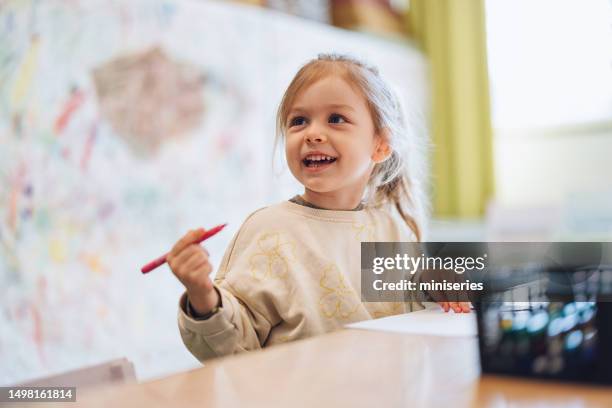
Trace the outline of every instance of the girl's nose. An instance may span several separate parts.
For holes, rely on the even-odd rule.
[[[306,142],[311,143],[322,143],[326,141],[327,139],[323,132],[314,128],[313,129],[309,129],[305,136]]]

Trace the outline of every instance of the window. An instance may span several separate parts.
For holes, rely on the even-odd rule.
[[[497,130],[559,128],[609,123],[612,129],[612,2],[608,0],[486,0],[486,10],[489,66],[493,125]]]

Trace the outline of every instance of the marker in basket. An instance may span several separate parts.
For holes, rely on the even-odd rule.
[[[162,256],[150,262],[141,268],[141,273],[145,274],[153,270],[167,262],[166,256],[167,258],[168,252]],[[210,229],[205,232],[203,236],[193,243],[198,244],[202,242],[215,235],[223,229],[227,224],[222,224]]]

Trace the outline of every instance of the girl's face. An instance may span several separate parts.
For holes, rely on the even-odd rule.
[[[354,89],[339,75],[329,75],[308,86],[297,95],[287,117],[286,142],[286,157],[291,172],[305,188],[305,199],[315,204],[324,204],[324,208],[339,209],[348,205],[356,206],[360,201],[375,163],[384,160],[390,151],[385,139],[376,133],[372,118],[364,97]]]

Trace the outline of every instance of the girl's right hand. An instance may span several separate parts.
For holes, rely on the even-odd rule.
[[[209,276],[212,271],[212,266],[209,262],[209,256],[208,251],[197,243],[198,239],[201,238],[205,231],[201,228],[196,230],[191,230],[180,239],[174,246],[166,258],[168,264],[174,274],[185,287],[187,291],[190,304],[197,314],[205,314],[211,311],[219,302],[219,297]]]

